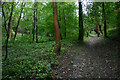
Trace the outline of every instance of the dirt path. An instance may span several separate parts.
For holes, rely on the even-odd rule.
[[[63,57],[59,58],[59,62],[60,64],[54,71],[53,69],[53,74],[54,78],[61,78],[59,79],[66,78],[116,78],[120,77],[119,72],[120,71],[118,65],[120,63],[120,59],[118,57],[118,53],[120,53],[120,42],[119,42],[115,40],[103,40],[102,37],[100,37],[92,36],[91,40],[86,40],[86,42],[82,44],[78,44],[78,43],[75,44],[71,47],[68,50]]]

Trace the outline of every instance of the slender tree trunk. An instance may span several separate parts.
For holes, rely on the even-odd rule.
[[[79,4],[79,36],[78,40],[83,41],[84,34],[83,25],[82,10],[82,5],[80,1]]]
[[[97,23],[96,23],[97,35],[99,38],[99,28]]]
[[[61,15],[60,9],[60,5],[59,7],[59,21],[61,21],[61,18],[60,13]]]
[[[7,47],[8,47],[9,34],[10,26],[11,26],[11,22],[13,11],[14,1],[12,4],[11,11],[8,24],[8,29],[7,33],[6,46],[6,50],[5,61],[7,59],[8,51]]]
[[[6,19],[4,9],[3,10],[4,2],[2,5],[2,14],[4,18],[4,26],[7,33],[6,23]]]
[[[53,0],[53,15],[54,23],[55,33],[56,45],[54,51],[56,53],[60,52],[61,46],[60,37],[60,33],[58,21],[57,12],[57,6],[55,0]]]
[[[104,37],[107,37],[107,33],[106,22],[106,17],[105,16],[107,15],[105,15],[104,2],[102,4],[103,14],[104,26]]]
[[[101,30],[102,26],[100,23],[99,28],[100,32],[103,36],[102,28]]]
[[[60,10],[59,8],[59,17],[58,21],[60,32],[60,36],[62,41],[62,39],[61,28],[59,21],[60,22],[61,21]],[[60,6],[59,7],[60,9]]]
[[[88,29],[86,25],[85,28],[86,26],[87,37],[89,36]]]
[[[37,24],[36,25],[36,43],[38,43],[38,28]],[[35,3],[36,7],[36,23],[37,23],[37,6],[37,2]]]
[[[24,33],[22,30],[22,38],[24,34]]]
[[[107,37],[107,33],[106,24],[106,19],[104,22],[104,37]]]
[[[34,43],[34,39],[35,29],[35,19],[36,21],[35,16],[35,6],[36,6],[34,2],[34,23],[33,34],[33,41]]]
[[[89,25],[89,31],[91,34],[91,29]]]
[[[21,9],[20,15],[18,21],[16,28],[15,34],[14,37],[14,41],[17,35],[17,32],[20,21],[23,9],[23,4],[22,2]],[[25,5],[24,4],[24,6],[25,6]]]
[[[13,23],[12,18],[11,19],[11,24],[10,29],[9,38],[11,38],[12,27]]]
[[[99,23],[96,17],[95,18],[96,24],[96,28],[98,32],[98,36],[97,34],[98,38],[100,34]]]
[[[65,40],[66,38],[66,23],[65,18],[64,7],[62,5],[63,9],[63,17],[65,26],[63,27],[65,27],[65,31],[64,36],[65,34]]]
[[[24,35],[24,28],[22,31],[22,38]]]

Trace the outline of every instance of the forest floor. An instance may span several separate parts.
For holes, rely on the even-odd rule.
[[[120,53],[120,36],[117,36],[110,39],[105,39],[102,37],[98,37],[94,35],[93,35],[90,37],[86,38],[85,42],[81,44],[77,43],[73,44],[66,52],[65,54],[58,59],[59,63],[59,66],[52,70],[53,76],[53,78],[61,78],[59,79],[68,78],[119,78],[120,80],[120,74],[119,76],[120,69],[118,64],[120,63],[120,59],[118,54]]]

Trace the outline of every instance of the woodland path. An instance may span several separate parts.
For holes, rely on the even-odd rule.
[[[118,64],[120,64],[120,58],[118,58],[120,53],[120,36],[116,38],[117,37],[110,39],[106,39],[106,40],[101,37],[98,37],[93,35],[90,40],[86,39],[85,43],[81,44],[77,43],[73,45],[73,46],[69,48],[63,56],[59,58],[59,66],[51,72],[53,72],[53,78],[61,78],[59,79],[68,78],[66,79],[71,78],[117,78],[119,77],[120,79],[119,71],[120,73],[120,68]]]

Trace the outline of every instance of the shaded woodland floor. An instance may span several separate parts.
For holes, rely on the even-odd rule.
[[[120,53],[120,36],[114,37],[110,39],[103,39],[103,37],[98,37],[94,35],[92,35],[90,40],[87,38],[83,44],[76,43],[65,52],[63,56],[59,58],[59,66],[52,70],[53,76],[53,78],[61,78],[59,79],[68,78],[120,78],[119,71],[120,73],[120,66],[119,68],[120,59],[118,54]]]

